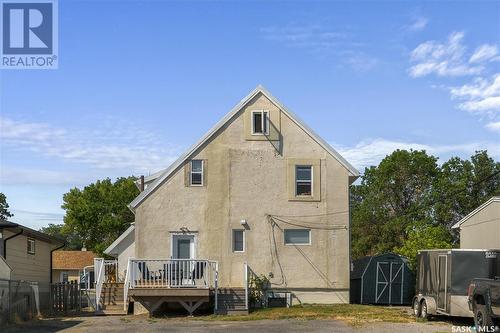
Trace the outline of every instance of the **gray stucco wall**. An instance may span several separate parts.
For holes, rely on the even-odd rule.
[[[295,291],[295,296],[304,302],[332,303],[349,301],[349,235],[348,192],[349,184],[348,171],[334,158],[264,96],[259,94],[209,142],[197,152],[193,158],[206,160],[206,187],[185,187],[183,167],[154,192],[136,209],[135,236],[135,258],[169,258],[171,254],[171,233],[179,231],[183,226],[196,235],[196,258],[219,260],[219,277],[223,287],[243,287],[243,264],[245,260],[256,274],[272,275],[273,288],[284,288]],[[320,167],[320,185],[321,201],[289,201],[288,163],[289,159],[306,159],[317,162]],[[298,228],[278,221],[273,230],[267,215],[294,216],[320,215],[314,218],[294,218],[295,223],[312,222],[319,226],[336,225],[338,230],[311,230],[311,245],[292,246],[284,245],[283,228]],[[272,145],[268,140],[251,140],[245,130],[248,126],[249,112],[260,109],[270,110],[273,125],[280,130],[283,138],[281,156]],[[241,219],[247,220],[246,241],[246,251],[242,253],[232,253],[232,229],[241,229]]]
[[[500,249],[500,201],[494,201],[488,205],[464,222],[460,227],[460,247],[464,249],[489,249]]]

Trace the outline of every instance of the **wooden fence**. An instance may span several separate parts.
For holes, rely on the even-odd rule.
[[[74,281],[69,282],[55,283],[51,284],[51,308],[53,314],[66,314],[70,312],[80,311],[81,301],[81,295],[80,291],[79,284]]]

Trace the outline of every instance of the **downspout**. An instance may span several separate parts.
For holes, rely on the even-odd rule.
[[[7,241],[22,234],[23,233],[23,229],[22,228],[19,232],[11,236],[4,239],[3,248],[3,256],[5,260],[7,260],[6,256],[7,248]]]
[[[49,269],[50,280],[49,280],[52,285],[53,280],[52,277],[52,270],[53,264],[52,262],[53,252],[62,248],[67,244],[65,243],[67,242],[63,241],[62,245],[58,247],[57,247],[50,251],[50,271]]]

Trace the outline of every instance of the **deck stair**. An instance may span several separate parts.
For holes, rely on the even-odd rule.
[[[248,310],[245,304],[245,288],[220,288],[218,293],[217,302],[218,303],[217,314],[239,315],[240,314],[248,314]]]
[[[114,282],[110,283],[103,283],[100,300],[101,308],[102,309],[101,314],[106,315],[126,315],[127,313],[124,309],[124,283],[119,283]]]

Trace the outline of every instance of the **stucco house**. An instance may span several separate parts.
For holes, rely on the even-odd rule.
[[[116,258],[117,262],[118,270],[118,280],[124,280],[125,278],[128,261],[129,258],[135,257],[135,227],[133,223],[132,223],[129,228],[116,239],[104,252],[106,254],[112,257]]]
[[[464,249],[500,249],[500,196],[496,196],[491,198],[456,223],[452,228],[454,229],[458,229],[460,233],[460,247]]]
[[[52,261],[52,282],[70,282],[74,281],[79,283],[85,267],[89,267],[94,265],[94,258],[97,258],[96,254],[91,251],[87,251],[85,248],[80,251],[67,251],[61,250],[53,252]]]
[[[294,303],[349,303],[350,239],[349,187],[359,176],[359,172],[324,140],[264,88],[259,86],[243,99],[195,144],[165,170],[141,179],[139,186],[143,190],[129,206],[135,214],[134,235],[134,254],[127,267],[128,273],[125,289],[128,296],[151,312],[168,303],[179,302],[190,312],[211,298],[215,298],[215,306],[218,311],[238,310],[243,298],[248,309],[248,300],[245,293],[253,276],[264,276],[269,279],[272,290],[290,295]]]

